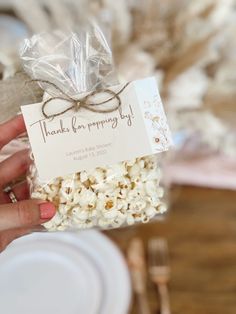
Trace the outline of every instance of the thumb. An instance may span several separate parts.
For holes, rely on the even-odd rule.
[[[6,204],[0,205],[0,231],[16,228],[27,227],[35,226],[43,223],[49,220],[54,216],[56,212],[56,208],[52,203],[33,199],[35,200],[31,200],[21,201],[16,203]]]

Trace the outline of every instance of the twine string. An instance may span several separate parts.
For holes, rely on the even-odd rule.
[[[109,89],[96,90],[89,93],[85,96],[79,99],[75,99],[67,94],[60,88],[55,84],[47,80],[38,79],[34,79],[29,82],[45,83],[52,86],[57,90],[65,97],[59,96],[51,97],[43,102],[42,107],[42,113],[45,118],[50,119],[60,116],[71,110],[75,110],[76,112],[81,108],[87,109],[92,112],[103,113],[110,113],[115,111],[120,108],[121,104],[120,94],[123,92],[130,83],[130,82],[126,83],[117,93]],[[51,114],[47,114],[47,107],[50,102],[57,99],[62,100],[71,103],[71,106],[59,112]],[[111,96],[108,99],[95,103],[89,101],[91,97],[101,93],[105,93]],[[115,99],[116,103],[113,107],[104,109],[96,107],[107,103]]]

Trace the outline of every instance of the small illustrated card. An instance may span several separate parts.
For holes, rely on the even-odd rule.
[[[39,103],[27,105],[21,107],[25,122],[36,165],[38,170],[40,179],[47,180],[73,173],[102,166],[111,165],[122,161],[166,151],[172,144],[171,134],[169,129],[163,107],[159,94],[156,81],[154,77],[133,81],[124,88],[124,84],[109,88],[112,95],[118,95],[103,105],[104,108],[109,108],[118,102],[121,105],[115,110],[107,113],[95,112],[81,106],[76,110],[72,109],[67,111],[70,104],[68,100],[56,99],[51,100],[48,104],[47,109],[50,113],[51,118],[45,118],[42,108],[45,103]],[[101,92],[93,96],[93,102],[100,101]],[[104,91],[103,100],[110,97]],[[59,111],[62,114],[56,115]]]

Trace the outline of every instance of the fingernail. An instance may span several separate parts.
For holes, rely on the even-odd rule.
[[[51,203],[43,203],[39,205],[40,213],[40,218],[44,220],[52,218],[55,214],[56,213],[56,209],[54,205]]]

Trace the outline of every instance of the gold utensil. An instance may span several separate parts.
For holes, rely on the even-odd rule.
[[[160,299],[160,314],[171,314],[170,307],[168,288],[168,284],[170,277],[170,270],[168,252],[168,248],[167,241],[162,238],[153,238],[149,240],[148,247],[148,251],[149,273],[152,281],[157,287]]]
[[[150,309],[148,304],[146,284],[146,279],[147,275],[146,273],[145,254],[143,244],[141,239],[137,238],[133,238],[130,243],[128,249],[127,255],[128,259],[128,263],[130,268],[131,277],[133,285],[133,288],[137,302],[138,313],[141,314],[150,314]]]

